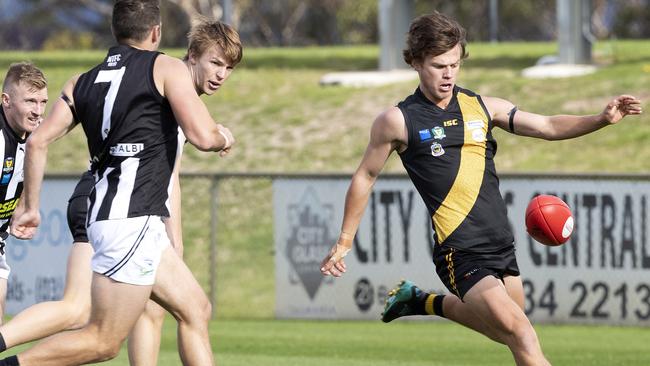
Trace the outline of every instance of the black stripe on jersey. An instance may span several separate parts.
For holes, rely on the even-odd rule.
[[[113,275],[123,267],[134,254],[137,249],[145,236],[149,228],[148,224],[150,217],[148,217],[134,243],[131,247],[129,251],[115,266],[102,274],[109,277]]]
[[[117,168],[111,171],[105,178],[107,182],[108,186],[97,215],[97,218],[108,218],[112,207],[113,200],[117,192],[118,186],[120,179],[120,174],[121,170],[118,166]]]
[[[86,217],[86,227],[90,226],[91,213],[93,209],[96,202],[96,190],[94,184],[93,185],[88,195],[88,199],[89,203],[87,212]],[[94,181],[94,176],[93,179]]]

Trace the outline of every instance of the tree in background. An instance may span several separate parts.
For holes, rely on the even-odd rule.
[[[358,44],[378,43],[378,0],[232,0],[231,23],[239,31],[243,41],[249,46],[284,46]],[[109,28],[113,0],[0,0],[0,49],[40,49],[103,48],[113,43]],[[499,40],[543,41],[556,39],[556,0],[499,0]],[[592,29],[597,38],[650,38],[650,8],[647,0],[593,0]],[[186,34],[194,17],[199,14],[218,19],[223,19],[222,0],[161,0],[164,31],[163,46],[168,47],[184,47]],[[489,36],[488,0],[416,0],[416,14],[428,13],[436,9],[455,18],[467,27],[468,38],[473,41],[487,41]]]

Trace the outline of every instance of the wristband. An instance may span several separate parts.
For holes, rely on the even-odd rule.
[[[349,234],[345,232],[341,232],[338,239],[337,244],[339,244],[345,247],[350,248],[352,247],[352,243],[354,238],[354,235]]]
[[[226,134],[223,131],[219,130],[217,131],[222,135],[225,140],[225,142],[224,147],[220,150],[222,151],[230,146],[230,141]]]

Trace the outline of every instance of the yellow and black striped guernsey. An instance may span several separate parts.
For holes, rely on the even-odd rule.
[[[408,134],[408,148],[400,154],[403,165],[425,203],[432,218],[435,242],[440,245],[478,252],[493,251],[513,244],[514,239],[507,220],[506,207],[499,190],[499,183],[493,159],[498,147],[491,133],[493,124],[480,96],[468,90],[455,86],[451,100],[446,109],[442,109],[426,98],[419,88],[398,105],[405,118]]]

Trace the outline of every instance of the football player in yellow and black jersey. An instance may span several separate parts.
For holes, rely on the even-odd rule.
[[[0,174],[0,323],[4,314],[7,285],[10,269],[5,256],[5,241],[9,234],[9,223],[21,195],[23,187],[23,165],[26,139],[30,133],[36,129],[42,120],[48,98],[47,89],[47,82],[41,70],[29,62],[21,62],[10,65],[2,86],[2,106],[0,110],[0,160],[2,167]]]
[[[622,95],[611,100],[600,114],[581,116],[564,115],[546,116],[517,110],[513,103],[503,99],[483,96],[457,86],[456,79],[463,59],[467,57],[465,31],[457,22],[438,12],[415,19],[410,27],[404,58],[419,74],[419,85],[415,92],[397,105],[380,114],[372,126],[369,144],[347,192],[341,233],[337,242],[323,261],[321,270],[324,275],[342,276],[346,269],[343,258],[350,249],[373,185],[390,153],[397,151],[408,174],[431,214],[435,242],[434,261],[438,275],[449,291],[450,295],[428,294],[409,281],[404,281],[390,292],[382,318],[385,323],[402,316],[427,314],[443,316],[477,331],[509,347],[517,365],[548,365],[533,327],[524,312],[523,288],[515,256],[514,237],[507,224],[506,206],[501,196],[493,159],[496,152],[496,143],[491,131],[496,126],[514,134],[550,140],[568,139],[586,134],[616,123],[628,115],[636,115],[642,112],[640,102],[632,96]]]

